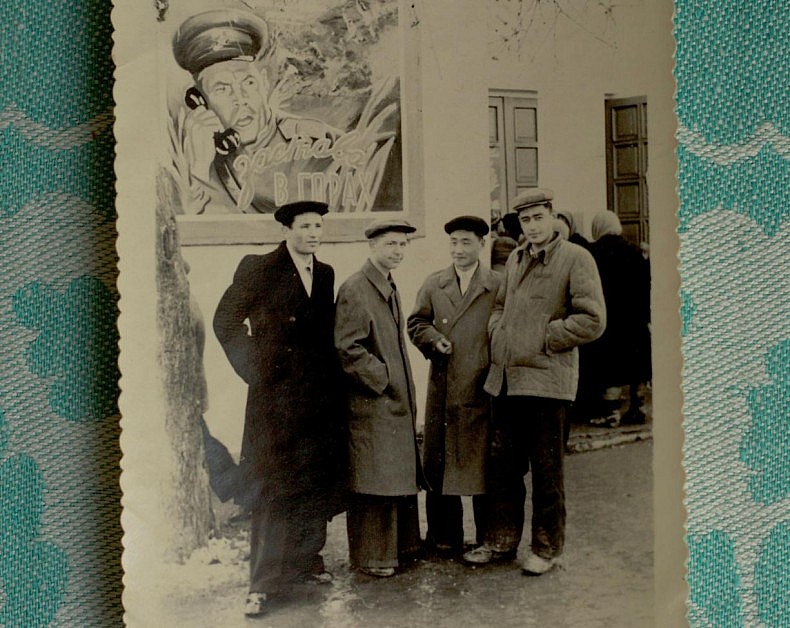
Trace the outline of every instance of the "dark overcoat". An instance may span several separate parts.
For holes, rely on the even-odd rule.
[[[599,271],[607,311],[608,325],[602,336],[585,348],[586,367],[592,370],[595,378],[604,387],[628,384],[635,381],[648,381],[651,376],[650,363],[651,359],[649,326],[650,320],[650,273],[649,262],[643,257],[639,248],[629,242],[621,235],[607,234],[588,245]]]
[[[349,451],[350,487],[353,492],[373,495],[394,496],[417,494],[421,475],[415,432],[415,403],[414,386],[403,333],[403,315],[400,311],[397,324],[389,304],[392,290],[386,278],[367,260],[360,271],[348,278],[339,289],[336,308],[335,343],[346,378],[349,407]]]
[[[260,482],[264,500],[310,493],[335,496],[346,464],[342,415],[336,393],[339,376],[339,367],[333,344],[334,309],[334,272],[331,266],[314,259],[311,297],[306,291],[284,242],[270,254],[244,256],[237,269],[232,283],[220,300],[213,321],[214,331],[235,371],[249,385],[240,466],[248,471],[251,480]]]
[[[490,424],[490,397],[483,389],[490,361],[487,327],[500,281],[498,274],[480,265],[476,270],[464,295],[460,291],[454,266],[450,266],[429,276],[421,288],[407,326],[409,336],[417,348],[431,361],[425,418],[423,461],[425,475],[432,489],[448,495],[472,495],[485,493],[485,465]],[[449,357],[435,350],[435,342],[443,337],[450,341],[453,349]]]

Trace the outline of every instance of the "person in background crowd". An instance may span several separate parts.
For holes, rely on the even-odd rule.
[[[370,255],[360,271],[350,276],[339,288],[336,308],[335,343],[346,378],[349,406],[349,435],[350,497],[347,518],[347,529],[351,565],[362,572],[375,577],[388,577],[396,574],[394,569],[420,549],[417,493],[423,481],[415,430],[416,406],[413,380],[403,333],[404,324],[399,295],[391,274],[402,262],[408,243],[408,235],[416,229],[405,220],[379,220],[364,230],[370,246]]]
[[[509,256],[518,245],[516,241],[507,236],[499,236],[492,241],[491,261],[491,270],[500,273],[504,273],[505,265]]]
[[[240,466],[250,485],[256,486],[257,495],[252,510],[250,541],[250,585],[244,614],[255,617],[265,612],[275,594],[292,583],[330,584],[333,578],[326,569],[320,553],[325,543],[327,520],[342,509],[335,497],[341,494],[345,467],[343,430],[336,394],[339,370],[333,344],[334,300],[332,267],[317,260],[314,254],[321,242],[324,215],[329,211],[325,203],[301,202],[280,206],[274,218],[281,223],[285,239],[271,254],[246,256],[241,260],[231,284],[220,299],[213,321],[214,331],[234,370],[249,385]]]
[[[614,426],[621,424],[643,424],[647,418],[640,408],[639,385],[651,380],[650,330],[650,268],[639,247],[628,242],[622,235],[622,227],[616,214],[610,211],[601,211],[594,216],[592,224],[592,242],[589,249],[595,259],[601,278],[609,321],[603,336],[585,348],[585,358],[600,407],[590,423],[595,425]],[[620,412],[622,385],[629,385],[629,404],[625,413]]]
[[[484,544],[464,554],[464,559],[471,564],[481,564],[514,556],[522,536],[525,496],[524,475],[529,469],[532,473],[532,528],[530,552],[522,564],[524,575],[539,575],[547,572],[555,565],[564,548],[566,518],[563,475],[564,431],[568,405],[576,394],[578,371],[578,346],[600,336],[606,324],[606,314],[602,290],[594,260],[586,250],[559,237],[556,231],[551,202],[554,194],[549,190],[532,189],[517,196],[514,205],[526,240],[509,258],[489,324],[492,362],[484,389],[494,397],[494,434],[491,449],[491,473],[495,477],[487,498],[490,505]]]
[[[489,364],[487,325],[500,281],[498,276],[478,262],[490,228],[483,219],[473,216],[460,216],[446,223],[444,230],[449,236],[452,265],[428,276],[419,292],[407,326],[411,341],[431,363],[426,407],[423,452],[423,464],[429,489],[426,499],[428,529],[426,539],[431,547],[440,552],[457,552],[462,549],[464,537],[461,495],[472,495],[477,544],[483,543],[484,521],[485,466],[488,448],[490,421],[490,400],[483,387]]]
[[[588,240],[578,232],[575,218],[572,212],[565,210],[558,210],[556,213],[557,218],[567,226],[568,234],[566,239],[573,243],[586,248],[589,246]]]

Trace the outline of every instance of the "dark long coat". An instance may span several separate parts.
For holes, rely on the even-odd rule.
[[[589,245],[589,249],[595,260],[600,275],[607,312],[607,326],[602,336],[585,348],[585,366],[602,387],[628,384],[634,381],[648,381],[651,376],[651,354],[649,326],[650,316],[650,269],[640,250],[620,235],[609,234],[601,237]]]
[[[274,251],[265,255],[244,256],[237,269],[233,281],[220,300],[213,321],[215,333],[235,371],[249,385],[240,466],[249,472],[251,481],[260,481],[264,499],[311,493],[335,496],[346,464],[342,415],[336,395],[339,369],[333,343],[334,307],[334,272],[331,266],[314,260],[312,293],[309,297],[284,242]],[[249,319],[249,334],[244,320]]]
[[[483,389],[490,361],[487,328],[500,280],[497,274],[481,266],[476,270],[464,295],[460,291],[454,266],[429,275],[419,292],[414,308],[408,319],[408,333],[415,346],[431,361],[426,408],[423,450],[423,463],[426,477],[432,489],[448,495],[472,495],[485,493],[485,463],[490,424],[490,397]],[[441,336],[450,341],[453,347],[452,355],[444,355],[435,350],[435,343]]]
[[[387,279],[367,260],[360,271],[348,278],[339,289],[336,308],[335,343],[346,378],[349,407],[349,449],[350,489],[357,493],[388,496],[412,495],[417,493],[421,475],[415,432],[416,407],[413,381],[403,333],[404,324],[402,310],[397,324],[389,305],[391,289]]]

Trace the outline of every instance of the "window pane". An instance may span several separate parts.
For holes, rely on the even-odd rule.
[[[525,108],[519,107],[514,109],[515,131],[515,140],[520,143],[525,142],[537,142],[536,110],[533,108]]]
[[[516,181],[517,185],[537,185],[538,172],[537,153],[537,148],[519,148],[516,152]]]

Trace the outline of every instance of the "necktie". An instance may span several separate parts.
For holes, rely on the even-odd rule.
[[[396,325],[400,326],[400,317],[397,288],[395,283],[390,277],[389,281],[392,292],[389,299],[389,305],[396,323]]]
[[[308,296],[311,296],[312,286],[313,280],[312,267],[311,263],[306,266],[306,275],[305,277],[306,281],[306,285],[305,285]]]

